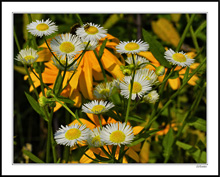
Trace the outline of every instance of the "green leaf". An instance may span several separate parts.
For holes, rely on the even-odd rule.
[[[188,144],[178,141],[176,143],[177,147],[178,146],[185,150],[189,153],[190,153],[190,154],[197,163],[204,163],[208,162],[206,160],[206,152],[204,151],[202,151]]]
[[[143,36],[145,41],[149,44],[150,51],[151,51],[153,55],[160,64],[168,68],[172,68],[172,67],[169,63],[164,57],[165,50],[163,46],[155,39],[150,35],[151,34],[146,31],[147,30],[142,29]]]
[[[63,103],[75,104],[75,102],[69,98],[61,96],[59,96],[56,98],[60,101],[65,102]]]
[[[105,47],[107,42],[107,37],[103,42],[100,48],[99,53],[99,58],[100,60],[104,52]]]
[[[173,130],[170,128],[168,132],[165,136],[163,140],[162,144],[164,148],[163,155],[165,157],[165,161],[168,161],[172,150],[172,147],[174,140]]]
[[[143,123],[146,121],[144,120],[140,117],[136,115],[130,115],[128,118],[128,120],[130,120]]]
[[[127,146],[129,147],[134,146],[140,143],[146,139],[147,138],[159,131],[161,131],[157,129],[155,130],[150,130],[142,134],[140,134],[136,135],[135,140],[131,143],[128,145]]]
[[[45,163],[43,161],[29,151],[25,150],[23,150],[23,153],[29,157],[33,162],[40,163]]]
[[[175,79],[179,77],[179,71],[173,71],[173,72],[169,78],[170,79]]]
[[[53,89],[53,90],[56,96],[57,93],[58,94],[60,88],[62,83],[62,77],[61,72],[59,72],[56,79],[55,85]]]
[[[206,120],[196,117],[193,117],[187,121],[188,125],[193,126],[197,129],[203,131],[207,132],[206,131]]]
[[[61,159],[62,158],[59,158],[56,163],[60,163]]]
[[[30,104],[35,111],[42,116],[44,116],[44,114],[41,107],[40,108],[39,104],[32,96],[25,92],[25,94]]]

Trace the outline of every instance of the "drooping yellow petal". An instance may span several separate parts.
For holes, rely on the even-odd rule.
[[[175,46],[175,48],[178,44],[180,39],[180,37],[176,29],[170,21],[164,18],[161,18],[157,21],[152,21],[151,26],[152,24],[152,28],[155,34],[161,39],[166,42]]]
[[[135,126],[134,128],[133,126],[133,131],[134,135],[136,135],[145,127],[139,126]]]
[[[93,114],[86,113],[90,120],[94,122],[93,123],[97,126],[100,126],[99,119],[97,115]],[[106,123],[105,119],[102,117],[102,114],[101,116],[101,121],[102,125],[105,125]]]
[[[131,148],[129,148],[126,153],[127,155],[137,162],[139,162],[140,158],[139,160],[139,155]]]
[[[181,82],[180,84],[180,79],[178,78],[174,79],[168,79],[169,84],[173,90],[178,90],[176,89],[180,88]]]
[[[159,63],[156,59],[151,52],[147,51],[143,52],[140,52],[137,54],[146,58],[151,62],[154,64],[154,63],[158,63],[159,65]]]
[[[146,140],[143,144],[142,148],[139,155],[140,159],[140,162],[143,163],[147,163],[149,160],[150,146],[150,142],[149,144]]]
[[[70,99],[74,101],[76,103],[73,105],[79,108],[81,106],[82,102],[82,100],[80,92],[78,90],[74,90],[70,96]]]
[[[82,124],[86,125],[87,128],[94,129],[95,127],[95,125],[89,121],[82,118],[79,118],[79,119],[82,123]],[[81,125],[81,123],[77,120],[76,119],[70,123],[69,126],[73,125],[77,123]]]

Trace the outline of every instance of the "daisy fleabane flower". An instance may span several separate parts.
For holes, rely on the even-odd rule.
[[[24,64],[33,64],[38,58],[39,57],[37,53],[37,50],[35,50],[32,48],[25,48],[27,49],[22,49],[17,56],[18,57],[14,59],[21,62]]]
[[[136,66],[140,66],[140,68],[144,68],[147,64],[148,63],[150,62],[145,58],[137,55],[132,56],[134,57],[135,64]],[[125,61],[129,64],[133,64],[133,59],[131,55],[129,55],[127,59]]]
[[[81,27],[77,28],[76,33],[77,35],[83,39],[88,40],[86,41],[98,40],[105,37],[107,32],[107,30],[102,27],[101,26],[90,22],[90,23],[83,24]]]
[[[136,73],[134,77],[133,87],[132,90],[132,94],[131,99],[134,100],[138,97],[139,98],[141,98],[144,94],[152,89],[150,81],[146,79],[146,77],[140,73]],[[131,81],[132,77],[130,76],[125,76],[122,82],[121,80],[119,86],[121,91],[120,94],[124,96],[124,97],[128,99],[129,97],[130,89],[131,85]]]
[[[53,22],[49,19],[45,20],[47,21],[41,20],[42,21],[36,20],[36,22],[33,22],[27,25],[27,29],[32,35],[40,37],[45,36],[47,36],[57,31],[58,31],[58,27],[56,26],[54,22]]]
[[[82,142],[87,140],[88,138],[88,136],[91,130],[87,128],[86,127],[85,125],[81,125],[81,126],[76,123],[77,124],[69,125],[71,126],[66,125],[65,127],[61,125],[61,128],[54,134],[54,138],[58,145],[59,144],[64,145],[72,147],[73,146],[79,142],[82,143]]]
[[[190,66],[193,62],[194,64],[195,59],[192,59],[188,56],[183,51],[179,52],[175,52],[171,49],[168,50],[164,52],[166,53],[164,53],[165,55],[164,57],[170,62],[175,65],[181,66],[183,67]]]
[[[158,79],[158,77],[154,71],[155,70],[151,70],[147,68],[142,68],[144,69],[137,70],[137,73],[141,73],[139,74],[141,75],[148,80],[149,80],[150,84],[153,85],[159,82],[157,79]]]
[[[90,102],[83,105],[82,108],[82,112],[96,114],[101,114],[108,111],[109,110],[115,106],[113,103],[106,101],[102,101],[101,99],[100,103],[98,100],[94,100]]]
[[[133,129],[130,125],[126,125],[126,123],[116,122],[117,123],[112,123],[108,124],[104,127],[103,128],[100,135],[101,141],[102,141],[107,145],[118,145],[118,146],[130,144],[134,138]]]
[[[73,35],[70,33],[65,33],[67,34],[62,34],[55,37],[55,39],[52,39],[51,43],[50,44],[51,48],[53,52],[57,53],[58,56],[64,55],[65,57],[67,54],[67,57],[72,57],[79,53],[79,51],[83,50],[84,48],[84,47],[81,40],[78,36],[74,35]]]
[[[95,127],[92,131],[91,130],[89,135],[87,141],[90,147],[100,147],[104,145],[104,142],[101,141],[100,134],[101,130],[100,127],[96,127],[96,129]]]
[[[156,90],[154,90],[150,92],[142,98],[144,99],[142,100],[146,100],[145,101],[150,103],[154,103],[159,99],[159,95]]]
[[[142,51],[147,51],[149,47],[149,43],[148,45],[147,43],[142,41],[139,39],[138,41],[134,40],[130,41],[132,42],[128,42],[120,41],[120,42],[116,47],[116,51],[119,53],[134,54],[138,53]]]
[[[103,98],[104,99],[109,98],[112,94],[113,89],[114,87],[113,82],[109,82],[105,83],[101,83],[97,85],[95,86],[97,87],[95,87],[93,92],[96,98],[99,99]]]
[[[74,58],[67,58],[67,61],[65,56],[59,56],[56,58],[60,61],[58,62],[54,57],[53,55],[52,58],[51,58],[53,62],[54,65],[59,69],[63,71],[65,70],[65,67],[63,66],[67,66],[67,70],[66,68],[67,71],[72,71],[76,70],[78,66],[77,63],[76,61],[73,65],[69,66],[70,64],[74,62]]]

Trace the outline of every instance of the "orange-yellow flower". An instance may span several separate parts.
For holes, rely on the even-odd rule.
[[[184,79],[183,78],[186,71],[186,68],[184,68],[180,71],[179,72],[179,77],[178,77],[174,79],[168,79],[168,82],[170,86],[173,90],[178,90],[176,89],[180,88],[181,84],[180,78]],[[141,52],[137,54],[141,56],[142,56],[148,59],[151,63],[157,67],[161,65],[160,64],[155,58],[151,52],[147,51],[145,52]],[[195,74],[188,82],[188,84],[193,85],[193,86],[196,85],[196,81],[199,79]],[[196,69],[199,65],[199,63],[193,63],[190,67],[190,74],[192,71],[192,69]],[[161,83],[162,82],[165,76],[167,69],[168,68],[165,68],[165,72],[163,76],[159,76],[158,79]],[[194,58],[195,57],[195,53],[193,52],[188,52],[187,54],[190,58]],[[145,67],[154,70],[156,69],[153,66],[149,65],[148,65]],[[183,67],[178,66],[174,69],[177,70],[179,70]]]
[[[93,98],[93,85],[95,84],[93,80],[100,81],[104,79],[100,66],[95,55],[93,51],[86,51],[78,67],[76,72],[69,83],[69,90],[70,91],[66,92],[68,97],[75,101],[75,106],[80,107],[81,105],[81,93],[84,97],[84,98],[92,100]],[[122,79],[123,75],[120,69],[121,62],[115,55],[110,52],[107,48],[111,48],[115,51],[115,46],[119,44],[119,40],[113,36],[107,33],[107,36],[99,41],[99,45],[96,49],[97,54],[99,52],[102,42],[107,38],[108,40],[106,44],[103,55],[101,59],[102,64],[105,70],[109,72],[113,77]],[[42,74],[43,82],[46,84],[50,84],[52,88],[55,81],[58,73],[58,69],[53,65],[51,59],[52,55],[47,47],[46,43],[45,43],[38,47],[43,49],[38,52],[39,57],[37,61],[39,62],[44,61],[49,61],[45,63],[45,70]],[[31,76],[36,88],[40,85],[40,81],[35,76],[32,72]],[[68,78],[70,78],[73,72],[67,72],[64,81],[64,86],[67,82]],[[34,87],[30,87],[30,91],[32,91]],[[25,76],[25,80],[29,77]],[[51,40],[48,40],[49,44]]]

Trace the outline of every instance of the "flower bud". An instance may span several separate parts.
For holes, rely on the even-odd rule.
[[[164,75],[165,71],[165,67],[163,66],[159,66],[158,68],[157,66],[155,73],[159,76],[160,76]]]
[[[120,69],[122,72],[125,68],[125,66],[123,65],[122,66],[121,64]]]
[[[41,96],[38,100],[40,106],[43,107],[48,103],[48,98],[44,97],[46,96]]]
[[[133,72],[129,69],[125,69],[122,71],[125,76],[130,76],[132,73]]]
[[[128,68],[132,70],[136,67],[135,66],[134,64],[130,64],[129,66],[128,64]]]
[[[50,97],[53,93],[53,91],[51,90],[47,90],[46,93],[46,97]]]

